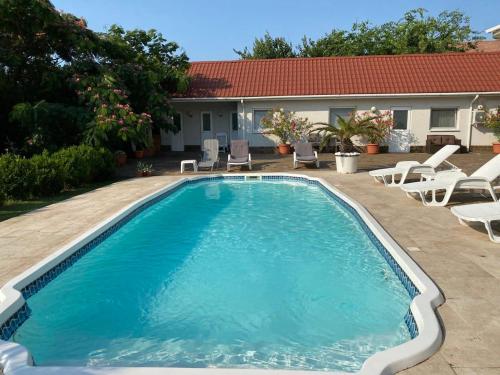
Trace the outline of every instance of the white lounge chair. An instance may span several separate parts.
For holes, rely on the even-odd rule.
[[[312,143],[297,143],[294,145],[293,162],[293,169],[297,168],[298,163],[302,163],[309,164],[314,163],[318,169],[319,167],[319,162],[318,155],[317,151],[313,150]]]
[[[435,175],[433,180],[409,183],[401,185],[401,189],[407,193],[407,195],[415,194],[419,195],[424,205],[429,206],[444,206],[448,203],[451,196],[454,191],[460,189],[475,189],[488,191],[495,202],[497,198],[492,185],[493,181],[500,176],[500,155],[497,155],[482,166],[469,176],[462,172],[456,171],[445,171],[439,172]],[[439,202],[436,198],[436,194],[440,191],[444,191],[444,197]],[[427,200],[427,196],[430,192],[431,200]]]
[[[387,168],[370,171],[369,175],[375,178],[376,181],[384,182],[385,186],[394,187],[400,186],[404,184],[409,174],[420,174],[425,173],[429,175],[435,173],[435,169],[442,163],[446,163],[454,169],[458,169],[457,167],[446,160],[450,156],[461,147],[457,145],[446,145],[434,154],[423,163],[419,163],[418,161],[402,161],[397,163],[395,167],[391,168]],[[399,181],[395,181],[398,175],[401,175]],[[390,181],[386,180],[390,176]]]
[[[201,161],[197,163],[197,168],[209,168],[213,170],[215,164],[219,165],[219,141],[216,139],[205,139],[203,143],[202,156]]]
[[[452,207],[451,211],[459,220],[460,224],[467,225],[464,221],[470,221],[481,222],[484,224],[489,236],[490,240],[496,243],[500,243],[500,236],[495,234],[492,228],[491,223],[494,221],[500,221],[500,202],[468,204],[466,205]]]
[[[231,166],[238,166],[247,165],[250,170],[252,169],[252,164],[251,155],[249,152],[249,144],[248,140],[232,140],[231,143],[230,152],[228,156],[227,167],[227,171],[229,171]]]

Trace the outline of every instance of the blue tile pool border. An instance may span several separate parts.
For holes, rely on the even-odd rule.
[[[185,186],[202,182],[226,180],[231,181],[245,181],[245,176],[237,175],[235,176],[211,176],[195,179],[190,179],[183,181],[172,188],[142,204],[103,232],[45,273],[21,289],[21,293],[26,301],[63,272],[69,268],[77,261],[135,217],[151,206],[166,198]],[[389,265],[405,288],[412,299],[421,293],[418,289],[393,257],[361,217],[355,208],[331,191],[321,182],[298,176],[262,175],[261,181],[286,181],[299,182],[320,187],[322,191],[334,200],[355,217],[357,221],[376,248]],[[26,302],[22,307],[0,326],[0,339],[5,341],[10,339],[17,329],[27,320],[31,312]],[[410,308],[403,318],[412,339],[418,336],[418,327]]]

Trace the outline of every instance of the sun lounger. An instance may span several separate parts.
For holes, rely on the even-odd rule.
[[[197,163],[198,168],[209,168],[213,170],[214,165],[219,163],[219,141],[216,139],[205,139],[203,143],[202,156],[201,161]]]
[[[420,174],[424,173],[428,174],[434,174],[438,166],[443,163],[446,163],[454,169],[458,169],[457,167],[445,160],[461,147],[457,145],[446,145],[434,154],[423,163],[419,163],[418,161],[402,161],[397,163],[395,167],[375,170],[369,172],[369,175],[375,178],[375,180],[383,182],[386,186],[395,187],[404,184],[409,174]],[[397,180],[397,176],[401,176],[398,182]]]
[[[460,172],[448,171],[438,172],[431,181],[424,181],[405,184],[401,185],[401,189],[408,194],[418,194],[425,206],[444,206],[448,203],[451,196],[454,191],[460,189],[475,189],[488,191],[492,198],[496,201],[496,195],[492,185],[493,181],[500,176],[500,155],[497,155],[482,166],[468,177],[465,173]],[[437,193],[444,190],[444,196],[439,202],[437,199]],[[426,199],[430,192],[431,200]]]
[[[494,221],[500,221],[500,202],[496,201],[491,203],[485,203],[469,204],[460,206],[452,207],[451,211],[459,220],[461,224],[466,225],[466,221],[482,222],[484,224],[489,236],[490,240],[497,243],[500,243],[500,236],[495,234],[492,228],[491,223]]]

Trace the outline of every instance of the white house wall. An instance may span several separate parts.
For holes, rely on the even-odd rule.
[[[260,100],[247,100],[236,102],[178,102],[173,104],[177,110],[183,114],[184,128],[184,144],[189,145],[200,145],[200,139],[201,111],[211,111],[214,127],[222,131],[229,132],[229,128],[231,112],[237,109],[239,118],[239,128],[238,137],[249,139],[251,147],[273,147],[277,141],[272,137],[253,132],[253,111],[261,109],[283,108],[295,112],[302,117],[307,117],[309,121],[313,123],[329,121],[329,112],[330,108],[340,107],[355,108],[359,111],[368,111],[373,106],[382,111],[398,107],[410,108],[409,115],[409,129],[412,146],[424,146],[428,134],[443,134],[454,135],[462,141],[462,145],[466,146],[468,139],[468,129],[470,125],[470,107],[474,96],[454,97],[400,98],[346,99]],[[456,130],[439,131],[430,129],[430,122],[431,108],[457,108],[457,125]],[[471,146],[486,146],[491,144],[495,139],[491,131],[481,126],[473,126],[471,130]],[[472,105],[475,110],[480,103],[490,108],[496,108],[500,103],[500,97],[481,97]]]

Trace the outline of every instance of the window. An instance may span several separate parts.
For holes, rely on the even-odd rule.
[[[253,132],[256,133],[262,133],[263,129],[261,123],[262,120],[269,111],[270,110],[266,109],[264,110],[254,110],[253,113]]]
[[[330,123],[333,124],[337,124],[338,119],[338,115],[339,116],[345,119],[348,119],[352,112],[355,111],[355,108],[331,108],[330,111]]]
[[[447,129],[445,128],[452,129],[456,129],[456,109],[431,109],[431,113],[430,128]]]
[[[238,114],[237,112],[233,112],[231,115],[231,127],[232,131],[238,132]]]
[[[208,132],[211,131],[211,116],[210,112],[202,112],[202,131]]]
[[[404,109],[397,109],[393,110],[393,129],[396,130],[407,130],[408,126],[408,110]]]

